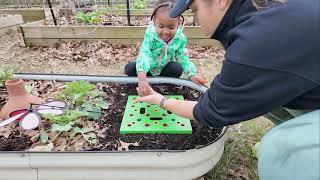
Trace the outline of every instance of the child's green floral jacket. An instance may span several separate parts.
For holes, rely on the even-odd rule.
[[[189,59],[187,55],[187,51],[186,47],[187,43],[187,39],[183,32],[183,28],[180,26],[177,30],[175,35],[171,41],[167,44],[160,38],[156,32],[153,21],[150,21],[147,29],[144,35],[144,39],[141,45],[139,54],[136,60],[136,65],[137,73],[142,71],[146,73],[150,71],[153,76],[156,76],[160,74],[162,70],[168,63],[172,61],[180,63],[182,67],[184,74],[188,77],[196,75],[196,69],[193,63]]]

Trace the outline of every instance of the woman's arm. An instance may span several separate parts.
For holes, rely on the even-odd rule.
[[[193,120],[195,119],[193,115],[193,109],[197,103],[197,101],[184,101],[173,99],[168,99],[163,103],[163,107],[167,110],[172,112],[182,117]],[[151,104],[155,104],[159,106],[161,101],[164,97],[164,96],[158,93],[153,90],[151,90],[151,95],[145,96],[146,97],[141,97],[135,100],[135,102],[146,102]]]
[[[163,107],[167,110],[172,112],[178,115],[179,116],[192,120],[196,120],[195,119],[193,115],[193,109],[197,103],[197,101],[184,101],[173,99],[169,99],[164,102],[164,106]]]

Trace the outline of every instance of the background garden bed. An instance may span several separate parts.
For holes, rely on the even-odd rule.
[[[0,15],[0,35],[8,33],[18,32],[20,28],[20,25],[23,24],[23,20],[21,15]]]
[[[23,33],[24,42],[26,46],[36,46],[51,45],[60,42],[69,42],[80,41],[105,40],[111,42],[116,42],[121,44],[128,43],[139,42],[143,39],[146,28],[145,26],[43,26],[43,21],[39,21],[31,23],[20,26]],[[200,27],[194,26],[187,26],[184,28],[184,32],[188,39],[189,44],[207,45],[214,46],[220,46],[220,42],[209,39],[203,32]]]
[[[0,9],[0,15],[4,14],[11,15],[21,15],[23,19],[23,22],[27,23],[28,22],[38,21],[41,20],[45,19],[45,12],[43,8],[19,8],[17,9]]]

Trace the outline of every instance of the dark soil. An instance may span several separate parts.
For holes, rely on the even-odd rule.
[[[104,83],[102,87],[103,90],[107,95],[105,100],[110,104],[109,109],[105,110],[103,117],[100,122],[101,127],[110,127],[106,132],[106,138],[99,138],[100,148],[95,148],[90,150],[95,151],[117,151],[119,146],[119,140],[126,142],[139,142],[139,146],[129,146],[129,150],[187,150],[201,147],[211,143],[218,137],[222,130],[222,128],[210,128],[194,122],[192,120],[193,134],[191,135],[178,135],[156,134],[140,134],[120,135],[119,131],[127,100],[128,95],[136,95],[136,84],[126,85]],[[195,100],[202,94],[192,89],[187,87],[164,84],[162,85],[157,85],[153,86],[154,90],[164,95],[183,95],[186,100]],[[0,151],[18,151],[28,149],[32,143],[27,137],[10,136],[7,140],[3,137],[0,138]],[[2,107],[5,100],[3,89],[0,92],[0,108]],[[39,83],[35,80],[35,89]],[[49,91],[45,88],[40,91]],[[39,94],[43,94],[44,92],[37,91]]]
[[[5,104],[7,95],[6,91],[4,87],[5,86],[0,86],[0,107],[1,107]]]
[[[112,85],[111,88],[116,90],[116,93],[112,92],[110,88],[104,88],[104,90],[109,96],[106,100],[110,103],[115,104],[115,106],[110,107],[103,119],[104,125],[111,125],[110,129],[107,131],[108,135],[107,135],[106,139],[101,139],[102,143],[104,141],[107,143],[111,142],[115,142],[119,139],[126,142],[139,142],[140,146],[135,147],[133,146],[129,149],[134,150],[154,150],[158,149],[169,150],[183,150],[192,149],[206,145],[214,141],[218,136],[221,132],[222,128],[213,128],[205,127],[199,124],[192,121],[193,131],[193,135],[178,135],[156,134],[152,134],[120,135],[119,132],[120,127],[122,118],[126,104],[128,95],[136,95],[136,85]],[[164,95],[183,95],[186,100],[196,100],[200,94],[200,93],[187,87],[178,86],[170,85],[158,85],[154,86],[154,90]],[[116,147],[110,146],[106,150],[115,150]]]
[[[12,135],[8,138],[0,137],[0,151],[22,151],[28,148],[32,145],[30,138],[24,135],[25,136],[16,136]]]

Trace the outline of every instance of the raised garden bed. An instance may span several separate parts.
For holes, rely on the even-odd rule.
[[[43,8],[20,8],[18,9],[0,9],[0,15],[2,14],[17,15],[21,15],[23,19],[23,22],[27,23],[28,22],[32,22],[41,20],[45,19],[45,13]]]
[[[101,26],[128,26],[127,16],[123,15],[119,15],[110,13],[106,13],[102,15],[101,16],[101,21],[96,25]],[[75,14],[71,12],[71,15],[70,13],[66,13],[57,17],[56,16],[57,24],[60,26],[87,26],[88,24],[83,23],[79,22],[74,18]],[[132,15],[130,16],[131,26],[147,26],[150,21],[150,16],[142,15]],[[183,18],[186,19],[184,20],[185,26],[193,26],[193,19],[195,19],[191,16],[187,16]],[[43,21],[43,25],[48,26],[54,26],[54,22],[51,19],[47,19]],[[67,14],[69,15],[64,15]]]
[[[9,164],[0,164],[0,171],[5,177],[16,178],[23,173],[25,179],[81,179],[86,178],[90,179],[121,178],[139,179],[144,178],[149,175],[156,179],[162,179],[170,177],[176,179],[191,179],[202,175],[209,171],[215,165],[222,155],[226,128],[212,128],[204,127],[198,124],[192,123],[193,130],[193,134],[189,135],[140,134],[122,135],[119,134],[120,125],[127,96],[135,94],[136,78],[120,77],[90,76],[35,75],[25,74],[19,74],[15,76],[25,79],[34,79],[28,83],[33,85],[33,94],[48,98],[52,97],[57,91],[57,89],[63,89],[63,81],[80,80],[87,80],[97,83],[97,88],[104,91],[107,95],[103,98],[109,103],[109,107],[102,112],[105,113],[99,121],[90,121],[95,128],[100,130],[100,134],[97,145],[88,144],[76,149],[79,146],[72,145],[72,141],[68,140],[63,144],[63,137],[59,137],[55,141],[53,150],[59,151],[63,147],[65,152],[27,152],[26,150],[37,143],[36,132],[32,132],[14,131],[6,138],[11,140],[11,144],[17,143],[18,145],[7,146],[7,148],[20,148],[18,149],[1,149],[5,151],[0,153],[0,160],[10,162]],[[188,81],[180,79],[160,78],[151,78],[150,83],[155,84],[155,89],[164,94],[182,94],[186,99],[194,100],[207,88],[198,86]],[[6,144],[4,138],[1,137],[2,146]],[[8,152],[11,150],[23,150],[20,152]],[[2,92],[1,98],[6,97]],[[85,168],[85,172],[80,170]],[[37,129],[33,131],[41,131]],[[32,138],[29,134],[33,134]],[[7,171],[9,167],[11,171]],[[12,125],[12,128],[17,128]]]
[[[53,44],[61,42],[80,41],[89,40],[103,40],[125,44],[139,42],[143,39],[146,26],[44,26],[42,21],[36,21],[38,22],[29,23],[21,26],[23,34],[24,40],[26,46],[40,46]],[[183,29],[188,39],[189,44],[207,45],[214,46],[220,46],[220,42],[209,39],[206,35],[204,35],[200,27],[194,26],[187,26]]]
[[[60,9],[56,16],[58,26],[55,26],[52,19],[30,23],[21,26],[26,47],[27,46],[37,46],[48,45],[60,42],[91,40],[105,40],[120,43],[126,43],[139,42],[143,39],[145,30],[150,20],[150,16],[140,15],[130,17],[132,26],[127,26],[127,17],[125,16],[103,13],[99,15],[99,22],[94,25],[86,23],[80,23],[75,17],[75,10],[69,9]],[[189,16],[185,16],[185,25],[184,31],[188,39],[188,44],[195,44],[215,46],[220,45],[217,41],[211,40],[203,33],[200,27],[196,26],[192,26],[193,22],[193,17]],[[101,12],[101,10],[97,10],[96,12]]]
[[[8,33],[17,32],[19,31],[19,26],[24,23],[21,15],[0,15],[0,35]]]

